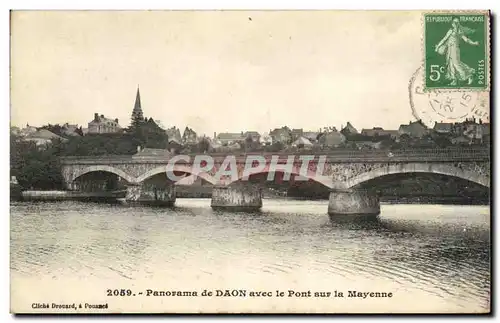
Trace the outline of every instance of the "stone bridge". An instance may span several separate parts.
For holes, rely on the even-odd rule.
[[[62,173],[68,189],[78,189],[79,180],[92,174],[113,173],[128,185],[127,200],[134,201],[159,201],[169,205],[175,203],[175,189],[174,182],[188,182],[189,177],[198,177],[213,185],[212,207],[244,209],[259,208],[262,204],[260,186],[247,179],[262,175],[272,181],[274,173],[282,173],[287,181],[308,180],[317,182],[331,190],[329,208],[329,214],[372,213],[379,213],[379,201],[373,194],[359,189],[360,184],[391,174],[410,173],[429,173],[440,174],[464,179],[490,188],[490,149],[455,149],[397,150],[390,151],[380,150],[340,150],[326,154],[315,154],[253,153],[230,156],[219,154],[214,154],[207,156],[196,156],[172,155],[167,157],[134,155],[130,156],[70,157],[62,158]],[[248,173],[248,169],[253,167],[253,172]]]

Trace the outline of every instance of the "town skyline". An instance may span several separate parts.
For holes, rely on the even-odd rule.
[[[83,134],[121,133],[131,127],[135,126],[133,120],[150,120],[154,121],[155,127],[165,130],[170,138],[177,131],[176,139],[183,137],[189,132],[194,132],[197,138],[208,137],[212,137],[210,134],[200,133],[188,125],[184,127],[178,127],[177,125],[165,126],[160,120],[156,120],[151,116],[145,116],[142,109],[140,90],[138,85],[134,103],[134,107],[131,114],[131,121],[126,125],[121,125],[118,118],[113,118],[109,116],[95,112],[94,117],[88,124],[88,128],[84,128],[82,124],[74,124],[68,121],[59,123],[55,122],[48,122],[42,125],[35,125],[27,123],[24,127],[11,124],[11,128],[26,129],[25,127],[30,128],[41,128],[49,126],[54,126],[68,127],[72,132],[79,127]],[[213,139],[217,139],[218,135],[225,134],[229,135],[241,133],[242,136],[253,132],[260,136],[265,135],[270,136],[271,132],[287,128],[291,132],[301,131],[305,133],[309,132],[314,133],[327,133],[333,131],[341,131],[345,129],[350,132],[358,132],[358,127],[354,126],[350,121],[347,121],[339,127],[335,125],[327,125],[319,126],[314,129],[308,129],[301,127],[295,127],[288,125],[282,125],[273,127],[266,131],[258,131],[247,129],[236,131],[213,131]],[[395,129],[384,128],[379,125],[372,125],[368,127],[359,128],[359,133],[370,132],[378,132],[382,131],[385,135],[391,132],[397,132],[402,128],[412,124],[421,123],[426,129],[432,129],[433,127],[424,123],[419,120],[411,120],[407,123],[402,123]],[[471,118],[467,118],[463,121],[469,122],[489,124],[489,119]],[[458,124],[464,122],[436,122],[433,126],[440,126]]]
[[[95,112],[119,119],[121,126],[128,126],[136,88],[140,85],[144,115],[160,121],[167,128],[175,125],[183,130],[187,126],[207,135],[217,132],[237,132],[243,130],[265,131],[285,125],[312,130],[326,126],[342,127],[348,120],[359,129],[375,126],[396,130],[399,125],[414,120],[408,97],[408,82],[420,63],[420,15],[416,12],[380,12],[367,14],[363,12],[261,12],[257,11],[153,12],[24,12],[12,13],[12,54],[11,123],[16,126],[71,122],[86,126]]]

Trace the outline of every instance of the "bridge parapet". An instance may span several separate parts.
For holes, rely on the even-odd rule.
[[[217,163],[221,162],[228,156],[234,156],[237,163],[244,163],[249,156],[260,156],[264,157],[266,161],[271,160],[273,156],[277,156],[280,162],[286,162],[289,156],[295,156],[295,160],[300,160],[301,156],[325,156],[327,162],[405,162],[437,161],[441,162],[448,161],[486,161],[490,159],[490,150],[483,148],[472,148],[458,149],[454,148],[452,149],[429,149],[411,150],[407,149],[395,150],[346,150],[342,149],[325,152],[316,152],[286,153],[282,152],[278,153],[266,153],[226,154],[214,153],[205,155],[211,157]],[[140,164],[144,163],[165,164],[176,155],[168,156],[144,156],[136,157],[133,155],[110,155],[106,156],[70,156],[61,158],[62,164]],[[190,154],[185,156],[187,160],[182,159],[175,162],[177,164],[190,164],[197,155],[204,155],[202,154]]]
[[[214,161],[214,166],[210,170],[197,174],[201,178],[215,185],[229,185],[242,179],[247,157],[256,156],[263,156],[267,164],[261,173],[270,172],[271,159],[278,157],[278,164],[286,164],[290,155],[294,161],[292,174],[299,175],[304,156],[315,157],[308,166],[308,178],[330,188],[336,187],[347,188],[373,178],[395,173],[428,172],[460,177],[489,187],[490,177],[490,149],[462,149],[388,150],[364,151],[340,150],[326,154],[303,153],[292,155],[285,153],[267,153],[259,154],[255,153],[241,154],[234,156],[238,176],[236,180],[216,179],[218,171],[223,167],[226,154],[215,154],[209,155]],[[161,173],[166,173],[167,167],[171,157],[157,156],[142,156],[138,159],[131,156],[103,156],[101,157],[66,157],[61,160],[62,172],[66,182],[70,183],[81,175],[91,172],[101,171],[114,173],[130,183],[140,183],[149,178]],[[174,171],[190,175],[195,173],[193,163],[196,155],[188,155],[183,159],[176,161]],[[324,165],[320,175],[318,169],[320,164],[319,159],[324,159]]]

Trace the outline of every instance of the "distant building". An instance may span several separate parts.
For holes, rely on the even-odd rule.
[[[346,137],[341,133],[337,131],[331,131],[333,132],[329,132],[321,134],[318,140],[320,144],[324,147],[328,147],[332,148],[334,147],[338,147],[343,144],[346,140]]]
[[[182,142],[182,137],[180,131],[180,129],[175,126],[172,127],[166,130],[166,134],[168,135],[169,140],[174,139],[180,143]]]
[[[181,140],[180,140],[175,137],[169,137],[168,145],[170,152],[176,153],[181,151],[184,146],[182,144]]]
[[[453,130],[454,124],[452,123],[441,123],[435,122],[433,129],[436,133],[443,134],[451,134]]]
[[[240,133],[220,133],[216,135],[214,132],[214,136],[215,138],[221,145],[225,146],[229,146],[235,143],[237,143],[241,142],[245,140],[244,134],[242,132]]]
[[[302,137],[306,138],[307,139],[312,143],[314,144],[314,143],[318,142],[318,138],[321,133],[320,132],[308,131],[307,132],[303,132]]]
[[[144,117],[144,116],[141,104],[140,91],[138,86],[134,106],[132,113],[131,128],[134,129],[140,129],[143,134],[150,135],[166,135],[166,131],[160,123],[150,118]]]
[[[303,134],[303,129],[301,128],[299,129],[292,129],[291,132],[292,140],[296,140],[300,138]]]
[[[474,118],[470,118],[472,119],[467,119],[463,122],[454,126],[458,128],[456,132],[457,135],[462,135],[469,138],[475,142],[483,142],[484,137],[488,137],[490,134],[490,123],[484,123],[480,120],[478,124]]]
[[[429,131],[427,127],[423,124],[421,120],[417,120],[419,121],[411,122],[408,124],[401,124],[398,131],[400,136],[403,135],[407,135],[411,137],[420,138],[421,138],[429,133]]]
[[[192,129],[188,127],[186,127],[182,136],[182,143],[185,144],[196,144],[198,141],[197,133]]]
[[[246,138],[251,138],[253,142],[260,142],[260,134],[256,131],[248,131],[243,134],[243,135],[246,141]]]
[[[324,128],[320,129],[320,132],[324,133],[333,132],[337,132],[337,130],[335,126],[330,126],[326,127],[322,127]]]
[[[49,144],[56,140],[66,141],[67,139],[64,138],[45,129],[41,129],[37,131],[28,135],[23,139],[26,141],[30,141],[34,142],[38,146]]]
[[[65,123],[62,127],[61,132],[63,135],[70,136],[80,136],[79,129],[78,125]]]
[[[103,115],[99,115],[98,113],[94,113],[94,119],[88,123],[88,133],[91,134],[115,133],[123,131],[118,122],[117,118],[113,119],[107,118]]]
[[[161,120],[156,119],[155,122],[161,129],[166,130],[166,128],[161,121]]]
[[[347,122],[346,126],[343,128],[342,128],[340,132],[345,136],[348,137],[350,135],[358,134],[359,133],[357,129],[349,122]]]
[[[312,148],[314,145],[308,139],[301,136],[302,137],[300,137],[292,143],[293,148],[294,147],[301,148]]]
[[[20,130],[20,135],[24,137],[34,133],[38,131],[37,127],[31,126],[28,123],[25,127]]]
[[[151,118],[148,119],[147,116],[144,120],[144,121],[140,126],[142,131],[146,133],[153,134],[165,135],[166,133],[166,131],[159,126],[157,125],[156,121]]]
[[[132,128],[136,128],[140,126],[144,119],[144,117],[141,104],[140,94],[139,85],[137,88],[136,97],[133,110],[131,117],[131,126]]]
[[[222,147],[228,150],[229,151],[234,151],[241,150],[242,146],[239,142],[235,142],[231,144],[226,147]]]
[[[379,127],[375,127],[371,129],[362,129],[361,133],[363,136],[372,137],[380,137],[384,136],[389,137],[396,139],[399,135],[399,131],[397,130],[384,130],[383,128]]]
[[[481,141],[484,135],[489,135],[490,131],[489,124],[483,124],[481,120],[477,124],[475,118],[468,118],[464,121],[459,123],[455,123],[453,126],[453,135],[456,137],[464,136],[476,141],[478,140]]]
[[[266,132],[265,134],[264,132],[260,139],[261,144],[266,146],[272,144],[272,140],[268,133]]]
[[[276,128],[273,130],[269,132],[269,137],[270,135],[273,144],[279,142],[283,144],[288,144],[291,142],[292,138],[292,133],[290,129],[286,126],[285,126],[281,128]]]

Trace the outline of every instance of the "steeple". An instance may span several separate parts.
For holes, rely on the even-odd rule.
[[[132,126],[134,127],[136,126],[144,120],[143,113],[141,105],[140,96],[139,85],[138,85],[135,102],[132,114]]]
[[[140,93],[139,87],[138,85],[136,96],[133,112],[134,113],[138,114],[142,119],[143,114],[141,106]]]

